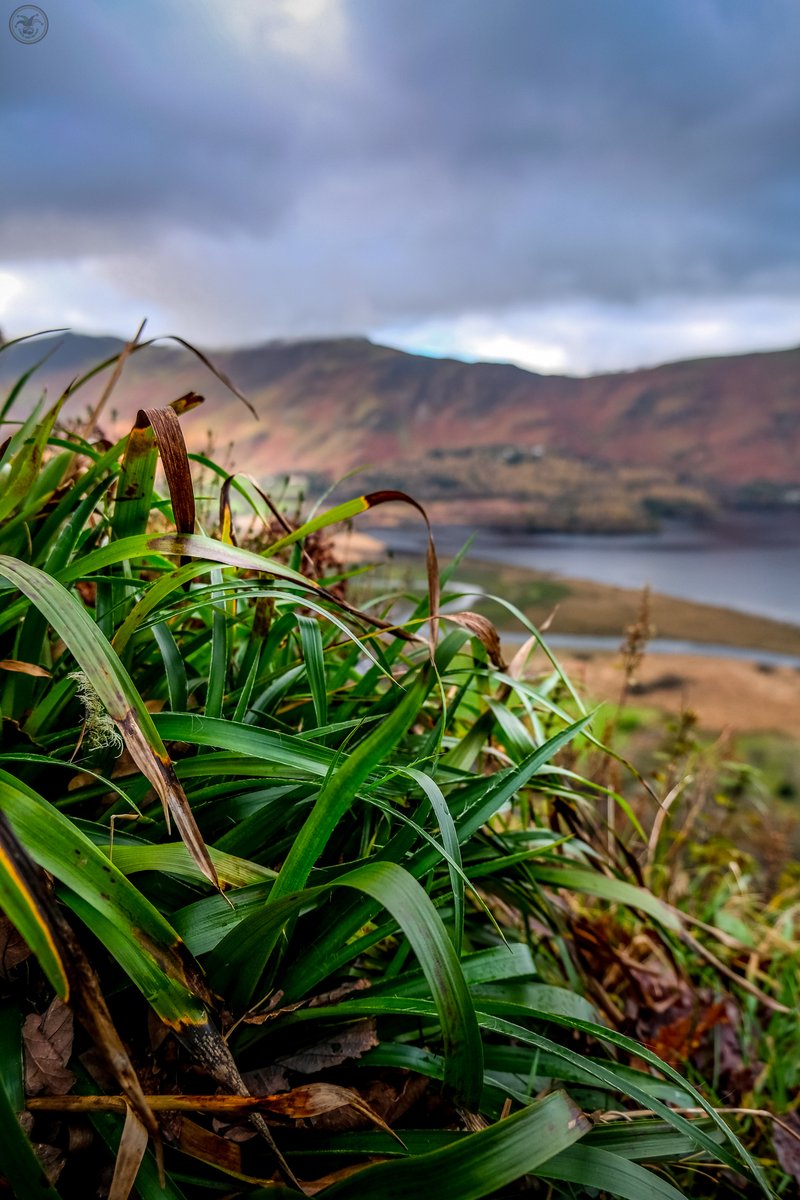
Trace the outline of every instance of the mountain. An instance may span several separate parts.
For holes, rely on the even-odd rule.
[[[646,369],[581,378],[537,374],[508,364],[475,363],[415,356],[359,338],[271,342],[257,347],[209,353],[211,359],[253,403],[260,421],[186,350],[164,341],[131,357],[112,398],[116,416],[107,411],[100,424],[129,427],[139,406],[161,404],[192,389],[206,395],[207,404],[184,419],[187,438],[197,449],[208,440],[214,452],[262,479],[299,471],[317,488],[359,466],[368,468],[348,490],[399,485],[431,505],[438,520],[522,523],[543,527],[620,529],[645,527],[663,513],[704,515],[720,503],[795,503],[800,493],[800,349],[693,360]],[[29,402],[44,385],[54,396],[74,377],[122,347],[120,341],[69,335],[13,345],[0,354],[0,389],[6,390],[18,375],[53,350],[25,388]],[[108,370],[79,393],[82,406],[97,396],[108,378]]]

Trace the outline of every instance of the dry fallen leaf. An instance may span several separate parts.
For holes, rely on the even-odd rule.
[[[291,1084],[283,1069],[276,1066],[271,1066],[267,1068],[246,1072],[242,1077],[250,1095],[269,1095],[290,1090]]]
[[[686,1015],[662,1026],[657,1032],[651,1043],[651,1047],[654,1053],[671,1065],[678,1066],[690,1060],[703,1043],[707,1033],[717,1025],[726,1023],[728,1019],[725,1002],[723,1001],[707,1006],[699,1012]]]
[[[4,914],[0,913],[0,978],[7,979],[11,971],[30,956],[31,952],[27,944],[18,932],[15,927]]]
[[[385,1078],[374,1078],[361,1087],[361,1099],[369,1112],[358,1106],[338,1109],[320,1115],[313,1120],[315,1128],[338,1132],[365,1128],[368,1122],[374,1122],[376,1116],[389,1126],[394,1126],[427,1091],[429,1080],[423,1076],[398,1071]]]
[[[29,1014],[25,1019],[22,1032],[25,1051],[25,1079],[27,1093],[32,1096],[41,1094],[63,1095],[70,1091],[76,1078],[67,1067],[73,1045],[73,1016],[69,1007],[56,997],[44,1014]]]
[[[66,1163],[66,1155],[64,1150],[48,1143],[37,1143],[33,1144],[36,1155],[50,1183],[55,1185]]]
[[[288,1057],[280,1057],[276,1061],[279,1066],[305,1074],[315,1074],[326,1069],[340,1065],[346,1061],[356,1059],[379,1044],[375,1019],[368,1019],[349,1026],[335,1035],[320,1041]]]
[[[401,1139],[386,1123],[357,1091],[334,1084],[318,1082],[293,1089],[287,1093],[272,1097],[264,1105],[273,1113],[277,1113],[295,1119],[304,1119],[320,1117],[341,1109],[353,1109],[365,1119],[393,1137],[402,1145]]]
[[[361,977],[349,980],[333,989],[313,996],[308,1002],[308,1007],[330,1006],[353,994],[370,988],[371,982],[367,977]]]

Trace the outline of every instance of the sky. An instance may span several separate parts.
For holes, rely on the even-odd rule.
[[[145,316],[150,334],[176,333],[210,348],[250,344],[273,338],[358,335],[418,352],[513,361],[543,372],[586,374],[697,356],[800,345],[800,3],[788,0],[227,0],[43,0],[50,27],[41,42],[20,44],[7,28],[16,0],[0,11],[0,326],[7,337],[55,326],[130,336]]]

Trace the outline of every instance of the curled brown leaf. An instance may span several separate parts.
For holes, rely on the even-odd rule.
[[[75,1076],[67,1067],[73,1044],[73,1013],[57,996],[43,1014],[30,1013],[25,1019],[22,1032],[25,1061],[25,1081],[28,1094],[34,1096],[44,1093],[52,1095],[63,1095],[70,1091],[75,1081]]]

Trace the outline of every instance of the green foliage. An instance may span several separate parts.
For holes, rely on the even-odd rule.
[[[376,601],[359,612],[340,591],[343,571],[324,540],[334,523],[403,494],[362,496],[294,527],[257,489],[222,483],[218,536],[196,535],[185,490],[188,459],[176,426],[153,410],[110,450],[60,426],[60,405],[13,426],[14,396],[5,416],[14,430],[3,460],[0,616],[3,736],[0,809],[24,858],[0,862],[0,902],[41,963],[5,980],[15,1011],[40,1013],[56,988],[65,996],[65,947],[36,890],[51,880],[62,916],[77,933],[147,1084],[148,1102],[195,1093],[193,1120],[163,1128],[167,1195],[283,1196],[316,1179],[322,1196],[402,1196],[421,1188],[455,1200],[499,1194],[525,1175],[530,1195],[680,1196],[682,1164],[736,1168],[769,1195],[757,1163],[687,1080],[609,1023],[611,1012],[575,939],[588,911],[639,928],[675,953],[686,930],[678,911],[644,886],[632,852],[610,848],[598,814],[614,803],[633,840],[639,825],[625,799],[577,771],[578,745],[592,727],[556,660],[538,682],[500,662],[488,622],[451,624],[437,640],[439,581],[431,548],[427,595],[393,611]],[[46,1186],[15,1115],[20,1099],[2,1081],[0,1167],[19,1197],[74,1195],[74,1175]],[[240,1125],[247,1092],[263,1094],[270,1123],[249,1111],[256,1141],[219,1137],[202,1096],[219,1086]],[[92,1111],[97,1142],[142,1157],[133,1119]],[[646,1115],[592,1129],[580,1106],[602,1114],[634,1106]],[[157,1162],[146,1154],[134,1188],[144,1198],[159,1194]],[[102,1070],[69,1098],[77,1108],[107,1094]],[[251,528],[254,515],[261,529],[247,547],[234,544],[237,524]],[[130,1096],[109,1041],[97,1046]],[[46,1143],[53,1127],[39,1110],[33,1140]],[[95,731],[106,720],[119,733],[125,752]],[[65,1058],[75,1066],[88,1037],[78,1033]],[[83,1020],[81,992],[69,999]],[[169,494],[154,466],[159,454]]]

